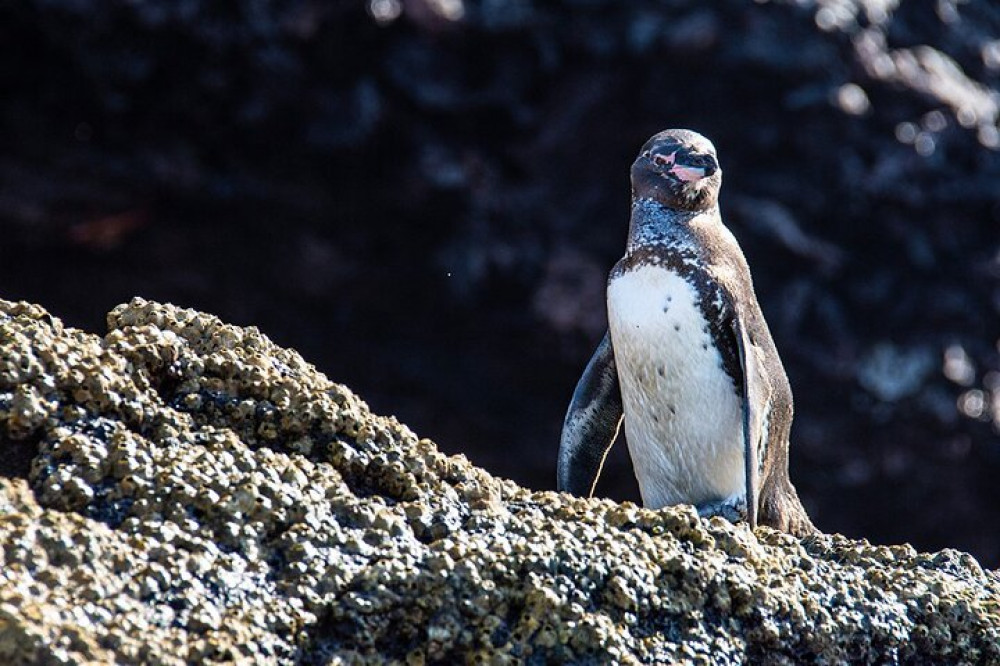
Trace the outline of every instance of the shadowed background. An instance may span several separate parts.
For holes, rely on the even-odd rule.
[[[603,292],[606,273],[623,251],[628,213],[628,166],[645,138],[665,127],[691,127],[715,141],[725,173],[722,213],[747,252],[760,299],[796,393],[791,475],[818,527],[880,542],[910,541],[923,550],[951,546],[971,551],[988,567],[1000,566],[1000,357],[1000,133],[1000,9],[989,2],[743,2],[653,1],[410,0],[257,2],[32,0],[0,7],[0,297],[36,301],[71,325],[102,332],[104,312],[135,295],[209,311],[232,323],[255,326],[360,393],[378,413],[391,413],[450,452],[535,489],[552,488],[559,429],[573,386],[605,327]],[[619,499],[638,499],[623,441],[613,452],[598,492]]]

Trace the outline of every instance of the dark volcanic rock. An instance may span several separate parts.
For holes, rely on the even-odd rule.
[[[0,289],[8,296],[46,302],[68,320],[93,327],[107,307],[136,293],[197,306],[261,325],[455,451],[462,447],[478,463],[533,487],[551,487],[558,427],[573,384],[603,326],[602,275],[621,252],[627,219],[627,165],[646,136],[667,126],[692,126],[715,140],[726,172],[722,209],[750,258],[762,304],[791,376],[798,404],[792,462],[795,481],[819,526],[885,542],[909,540],[927,549],[959,544],[992,563],[1000,563],[1000,534],[989,530],[999,508],[1000,284],[998,109],[1000,11],[990,2],[716,2],[378,0],[364,3],[97,2],[86,0],[34,0],[0,6],[0,226]],[[635,496],[625,458],[618,452],[601,491],[618,498]]]

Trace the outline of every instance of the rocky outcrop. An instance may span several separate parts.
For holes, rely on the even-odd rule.
[[[528,490],[476,468],[462,457],[447,457],[396,420],[371,414],[363,401],[254,329],[226,325],[213,316],[137,299],[110,312],[104,337],[65,327],[38,306],[0,301],[0,660],[4,663],[249,663],[545,663],[556,660],[589,663],[800,663],[990,663],[1000,660],[1000,578],[958,551],[922,554],[906,545],[883,548],[826,534],[800,540],[763,528],[754,533],[717,519],[702,522],[689,506],[651,512],[632,505]]]
[[[998,225],[1000,221],[1000,4],[993,2],[866,0],[414,0],[219,2],[208,0],[25,0],[0,3],[0,134],[0,292],[44,304],[74,325],[95,331],[108,305],[140,293],[197,305],[232,320],[256,323],[450,451],[461,450],[525,486],[553,488],[550,451],[575,382],[604,331],[604,278],[621,255],[628,217],[628,168],[643,140],[665,127],[691,127],[714,139],[725,171],[722,211],[748,256],[758,295],[795,390],[792,477],[816,524],[883,543],[911,541],[926,551],[957,543],[993,567],[1000,566],[1000,531],[982,529],[1000,507],[1000,398]],[[626,456],[615,447],[598,491],[617,499],[639,498]],[[349,347],[325,344],[329,336],[353,341]]]

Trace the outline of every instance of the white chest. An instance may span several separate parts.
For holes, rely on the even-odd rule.
[[[656,508],[677,503],[703,503],[744,496],[745,492],[742,432],[742,405],[714,345],[706,321],[698,306],[698,293],[686,280],[666,268],[644,265],[612,279],[607,293],[609,324],[623,398],[625,433],[645,506]]]

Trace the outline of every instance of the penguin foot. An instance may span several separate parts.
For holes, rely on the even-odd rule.
[[[718,501],[698,504],[695,507],[700,517],[705,518],[716,516],[720,516],[734,523],[746,520],[747,514],[747,510],[745,497],[741,496]]]

